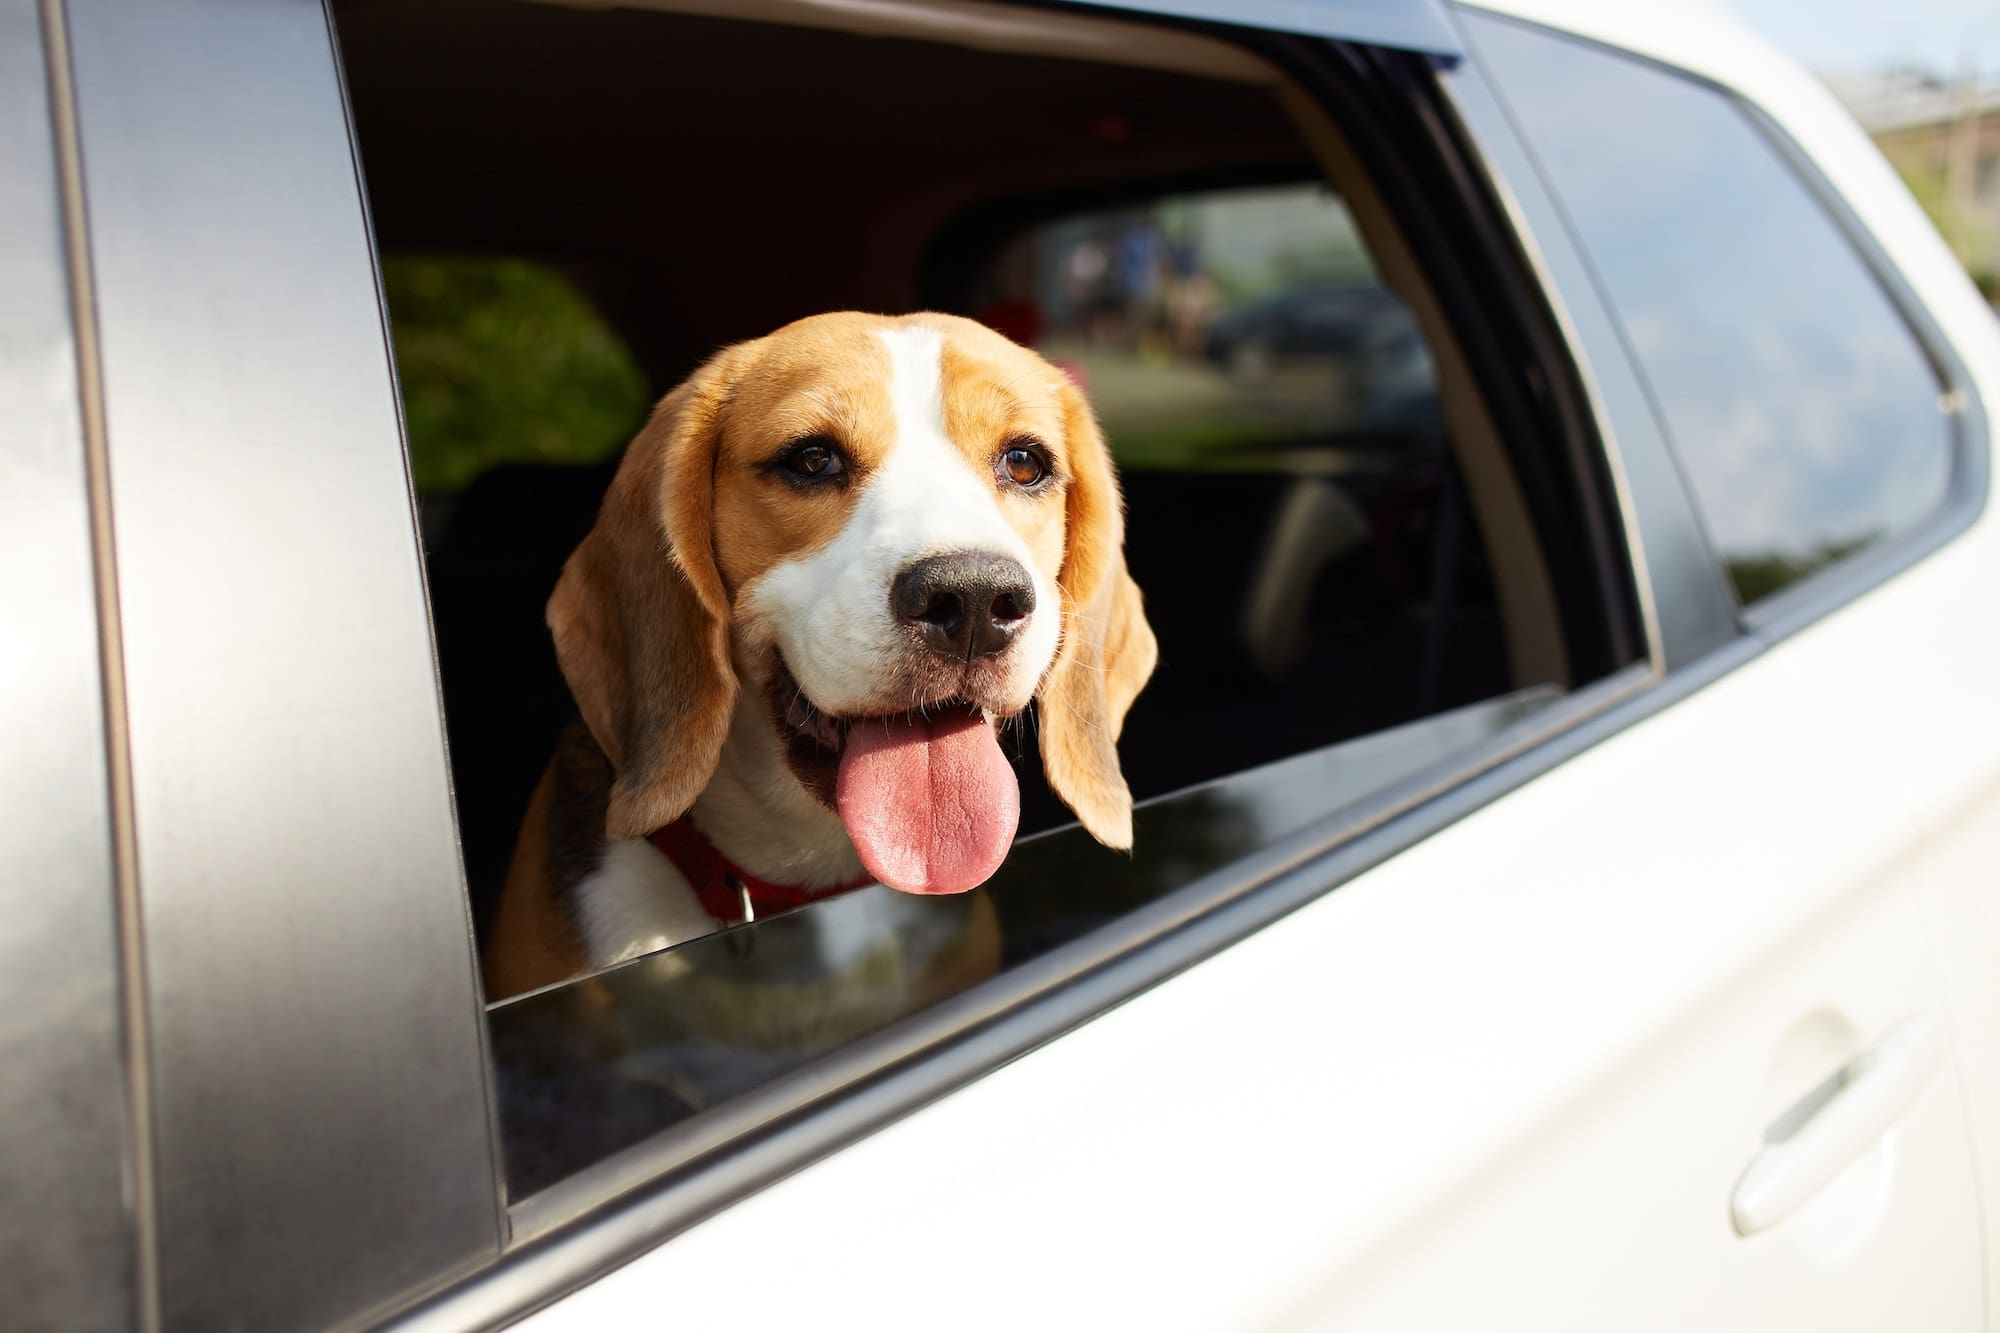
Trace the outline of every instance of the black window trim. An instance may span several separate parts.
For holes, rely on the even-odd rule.
[[[1643,582],[1642,548],[1622,491],[1607,422],[1593,413],[1587,377],[1525,256],[1475,146],[1453,121],[1443,76],[1466,67],[1461,58],[1417,60],[1372,46],[1271,40],[1245,43],[1295,81],[1338,126],[1421,264],[1431,293],[1475,379],[1544,546],[1544,562],[1569,631],[1587,599],[1601,616],[1612,670],[1635,658],[1659,661]],[[1419,142],[1404,146],[1385,128],[1361,88],[1394,88]],[[1584,485],[1583,513],[1562,516],[1551,509],[1560,484],[1547,470],[1558,454]],[[1574,584],[1570,562],[1585,564],[1597,577],[1588,596]],[[1580,537],[1569,559],[1549,542],[1558,535]],[[1492,367],[1532,365],[1538,384]],[[1592,678],[1577,656],[1583,646],[1571,636],[1571,671]],[[1503,328],[1493,322],[1496,308],[1516,312],[1517,319]],[[1537,417],[1553,434],[1536,438],[1526,433]],[[1508,345],[1508,333],[1526,338],[1526,346]],[[1461,234],[1443,224],[1447,216],[1464,226]],[[1578,531],[1570,534],[1563,520],[1575,519]]]
[[[1988,417],[1977,388],[1951,341],[1878,238],[1797,141],[1766,110],[1721,80],[1639,51],[1458,0],[1450,0],[1467,53],[1480,65],[1476,35],[1465,31],[1464,17],[1508,25],[1654,70],[1719,95],[1738,111],[1812,197],[1880,289],[1938,379],[1940,411],[1950,419],[1950,475],[1943,499],[1920,524],[1823,567],[1750,606],[1736,605],[1736,618],[1746,633],[1771,646],[1813,625],[1907,569],[1971,528],[1985,510],[1991,470]],[[1530,136],[1515,126],[1543,181],[1563,207]],[[1571,235],[1606,305],[1610,305],[1587,250],[1571,224]],[[1484,73],[1503,105],[1506,101],[1506,81],[1489,68]],[[1660,429],[1671,448],[1672,430],[1655,404]],[[1644,368],[1627,352],[1642,383],[1647,383]],[[1718,573],[1724,566],[1709,544]]]
[[[1596,679],[1456,759],[1329,816],[1102,928],[852,1044],[725,1106],[681,1123],[509,1207],[510,1237],[499,1261],[399,1316],[394,1328],[438,1329],[511,1323],[654,1248],[739,1199],[895,1121],[1226,948],[1683,696],[1753,654],[1745,638],[1706,659],[1700,669],[1667,676],[1650,612],[1635,616],[1636,661]],[[1535,361],[1562,381],[1551,390],[1611,478],[1622,476],[1614,439],[1571,343],[1546,307],[1529,322],[1548,326]],[[1530,302],[1548,290],[1522,261],[1519,236],[1476,191],[1492,177],[1473,144],[1454,134],[1452,146],[1470,170],[1455,183],[1471,193],[1450,203],[1483,223],[1490,266],[1517,282]],[[1329,77],[1315,62],[1347,48],[1314,39],[1134,14],[1128,20],[1185,26],[1249,48],[1281,68],[1324,105]],[[1619,489],[1610,491],[1620,573],[1641,580],[1646,572],[1630,510]],[[1420,109],[1434,132],[1450,133],[1428,103]],[[1641,610],[1650,604],[1643,584],[1632,589]]]
[[[1603,451],[1623,522],[1652,660],[1662,675],[1674,672],[1741,636],[1735,604],[1693,504],[1691,488],[1670,447],[1623,331],[1613,317],[1594,269],[1590,267],[1541,164],[1483,66],[1472,58],[1454,67],[1444,81],[1451,107],[1496,210],[1508,220],[1525,268],[1536,277],[1574,374],[1577,395],[1587,405],[1605,442]]]

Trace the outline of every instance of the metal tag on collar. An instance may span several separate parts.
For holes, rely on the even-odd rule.
[[[745,925],[757,920],[752,898],[746,885],[735,873],[726,871],[724,875],[725,883],[736,890],[742,910],[742,920]]]

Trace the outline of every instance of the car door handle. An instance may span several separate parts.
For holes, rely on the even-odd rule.
[[[1752,1159],[1732,1194],[1731,1209],[1735,1231],[1745,1237],[1773,1226],[1797,1209],[1877,1141],[1915,1102],[1935,1075],[1943,1049],[1934,1023],[1920,1016],[1901,1023],[1877,1044],[1810,1091],[1765,1130],[1766,1146]]]

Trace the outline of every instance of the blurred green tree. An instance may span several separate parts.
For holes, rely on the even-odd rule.
[[[1870,532],[1848,540],[1829,542],[1805,551],[1740,554],[1727,559],[1726,565],[1740,604],[1748,606],[1872,544],[1882,534]]]
[[[1961,263],[1990,300],[1996,279],[1996,272],[1987,265],[1987,257],[1993,253],[1993,239],[1979,219],[1953,205],[1942,168],[1906,156],[1894,155],[1891,160],[1899,175]]]
[[[591,464],[612,456],[635,432],[648,405],[649,386],[627,349],[573,284],[550,268],[518,259],[388,254],[381,265],[404,404],[414,483],[421,494],[457,492],[486,469],[506,462]]]

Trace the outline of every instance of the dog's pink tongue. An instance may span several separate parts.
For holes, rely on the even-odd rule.
[[[840,761],[836,791],[838,812],[865,868],[883,884],[907,892],[937,894],[967,891],[988,879],[1009,851],[1019,818],[1019,788],[990,725],[974,710],[963,710],[931,718],[867,719],[852,724]]]

